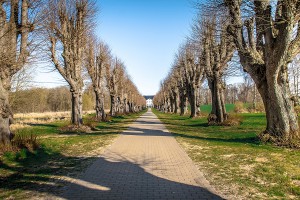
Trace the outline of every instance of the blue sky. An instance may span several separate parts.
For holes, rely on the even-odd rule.
[[[96,34],[98,35],[111,46],[113,53],[121,58],[124,62],[130,75],[142,94],[146,95],[155,94],[159,88],[159,83],[167,74],[173,61],[174,55],[178,48],[179,44],[183,42],[189,31],[195,11],[190,0],[100,0],[99,3],[100,10],[99,15],[99,22]]]
[[[96,20],[97,25],[96,30],[96,34],[110,46],[114,55],[118,56],[125,63],[127,70],[133,81],[137,86],[140,92],[144,95],[149,95],[154,94],[158,91],[160,82],[167,74],[173,61],[174,55],[177,50],[179,45],[184,41],[186,36],[189,34],[195,11],[192,5],[192,0],[98,0],[97,3],[99,10]],[[53,72],[49,74],[49,69],[45,69],[39,68],[35,80],[36,82],[48,82],[45,84],[40,83],[39,86],[53,87],[61,84],[65,84],[59,74]]]

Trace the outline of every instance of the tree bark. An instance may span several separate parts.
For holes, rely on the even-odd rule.
[[[178,100],[177,93],[174,92],[174,113],[177,114],[178,112]]]
[[[82,92],[79,90],[71,90],[72,98],[72,109],[71,120],[72,124],[80,126],[83,124],[82,115]]]
[[[13,136],[12,132],[10,130],[10,125],[12,122],[13,115],[10,108],[8,98],[8,92],[4,89],[1,78],[0,79],[0,143],[4,144],[5,145],[9,145]]]
[[[37,18],[38,11],[34,9],[35,3],[27,0],[19,1],[1,1],[0,6],[0,76],[0,143],[9,144],[13,135],[10,130],[9,126],[12,122],[13,115],[9,105],[8,92],[11,86],[11,80],[12,76],[22,69],[28,60],[28,58],[32,52],[28,50],[36,49],[31,47],[35,42],[28,41],[29,33],[34,32],[34,25],[30,22]],[[28,7],[30,3],[33,7]]]
[[[265,141],[269,141],[282,144],[287,145],[291,142],[298,140],[300,138],[299,131],[298,117],[294,109],[293,103],[290,97],[290,90],[288,80],[288,76],[286,71],[280,71],[278,76],[267,76],[266,74],[264,79],[254,79],[255,83],[260,87],[257,88],[261,96],[266,110],[267,126],[266,130],[260,135],[261,139]]]
[[[186,98],[185,95],[181,94],[180,97],[180,101],[179,105],[180,109],[180,116],[183,116],[185,113],[186,102]]]
[[[115,96],[114,95],[110,95],[111,106],[110,110],[110,114],[111,116],[115,116],[116,114],[115,98]]]
[[[95,92],[96,102],[96,118],[101,121],[104,121],[106,117],[105,111],[104,108],[104,98],[102,94],[96,89],[93,91]]]
[[[212,109],[210,114],[208,118],[208,124],[210,125],[214,125],[223,123],[228,117],[228,116],[226,112],[224,94],[224,88],[222,82],[216,77],[212,78],[208,78],[208,84],[211,92],[212,100]]]
[[[197,117],[197,112],[198,108],[197,110],[196,95],[196,89],[192,86],[187,86],[189,87],[188,90],[188,98],[190,105],[191,112],[190,114],[190,118],[194,118]]]

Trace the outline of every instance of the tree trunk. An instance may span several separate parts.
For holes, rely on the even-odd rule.
[[[287,72],[282,70],[278,76],[268,76],[264,79],[254,79],[258,88],[257,88],[263,100],[266,112],[267,124],[267,128],[259,137],[264,141],[268,141],[276,143],[282,145],[288,145],[293,146],[294,142],[299,141],[299,130],[298,117],[294,109],[293,103],[290,97],[290,90],[288,81]]]
[[[176,114],[178,113],[178,92],[177,92],[174,90],[170,91],[172,92],[172,97],[173,111],[172,112]]]
[[[83,124],[82,115],[82,92],[78,90],[73,90],[71,91],[72,97],[72,106],[71,121],[73,125],[76,125],[81,126]]]
[[[170,96],[170,112],[173,113],[174,113],[174,109],[175,105],[174,107],[174,101],[173,97]]]
[[[254,84],[253,89],[254,89],[253,96],[253,108],[256,112],[257,106],[256,107],[257,98],[257,94],[256,87]]]
[[[183,116],[185,114],[186,100],[185,96],[181,95],[180,98],[180,105],[179,103],[180,111],[180,116]]]
[[[129,105],[128,107],[127,99],[124,99],[124,105],[125,113],[129,113]]]
[[[190,87],[192,88],[189,88],[188,95],[188,99],[190,104],[191,114],[190,113],[190,118],[193,118],[197,116],[197,111],[196,100],[196,96],[194,88]]]
[[[115,116],[116,115],[115,100],[115,96],[114,95],[110,95],[111,106],[110,110],[110,114],[111,116]]]
[[[4,144],[5,145],[9,145],[11,140],[13,137],[13,135],[10,130],[10,124],[12,123],[12,119],[13,115],[10,108],[9,103],[8,96],[8,92],[4,89],[1,78],[0,79],[0,143]]]
[[[227,118],[228,114],[227,116],[225,105],[224,94],[224,89],[222,83],[217,79],[219,78],[215,77],[212,79],[208,79],[208,84],[211,92],[212,100],[212,110],[208,118],[208,124],[210,125],[214,125],[223,123]]]
[[[175,96],[174,101],[174,113],[177,114],[178,112],[178,101],[177,96]]]
[[[131,102],[127,101],[127,106],[129,114],[131,112],[130,103]]]
[[[104,121],[106,117],[105,111],[104,108],[104,98],[101,93],[97,90],[94,90],[96,99],[96,118],[101,121]]]

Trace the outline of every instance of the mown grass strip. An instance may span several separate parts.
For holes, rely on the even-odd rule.
[[[262,144],[257,138],[257,134],[261,132],[265,128],[266,122],[264,114],[240,114],[244,121],[238,126],[225,127],[219,126],[207,126],[207,121],[206,117],[191,119],[186,116],[179,116],[175,114],[168,114],[162,113],[156,110],[152,110],[173,134],[194,161],[205,174],[207,179],[220,191],[225,194],[231,199],[300,199],[300,150],[286,149],[266,144]]]
[[[101,122],[96,124],[97,131],[83,134],[77,133],[67,133],[59,131],[59,128],[68,124],[68,121],[63,121],[46,124],[34,124],[29,127],[19,130],[17,134],[34,134],[38,136],[38,141],[42,147],[37,150],[32,152],[24,150],[16,153],[8,152],[0,157],[0,199],[28,199],[40,197],[45,197],[49,198],[53,195],[59,193],[62,187],[69,183],[68,178],[75,178],[98,157],[102,150],[116,138],[119,133],[126,129],[126,127],[145,111],[124,116],[115,117],[109,122]]]

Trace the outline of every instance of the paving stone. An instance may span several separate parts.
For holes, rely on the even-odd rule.
[[[222,199],[209,184],[188,156],[179,145],[172,135],[168,132],[166,128],[150,110],[143,115],[118,137],[112,145],[106,149],[102,155],[92,164],[80,178],[79,182],[70,183],[59,197],[61,199],[103,199],[107,200],[118,199],[150,200],[155,199],[183,199],[187,200],[192,199]]]

